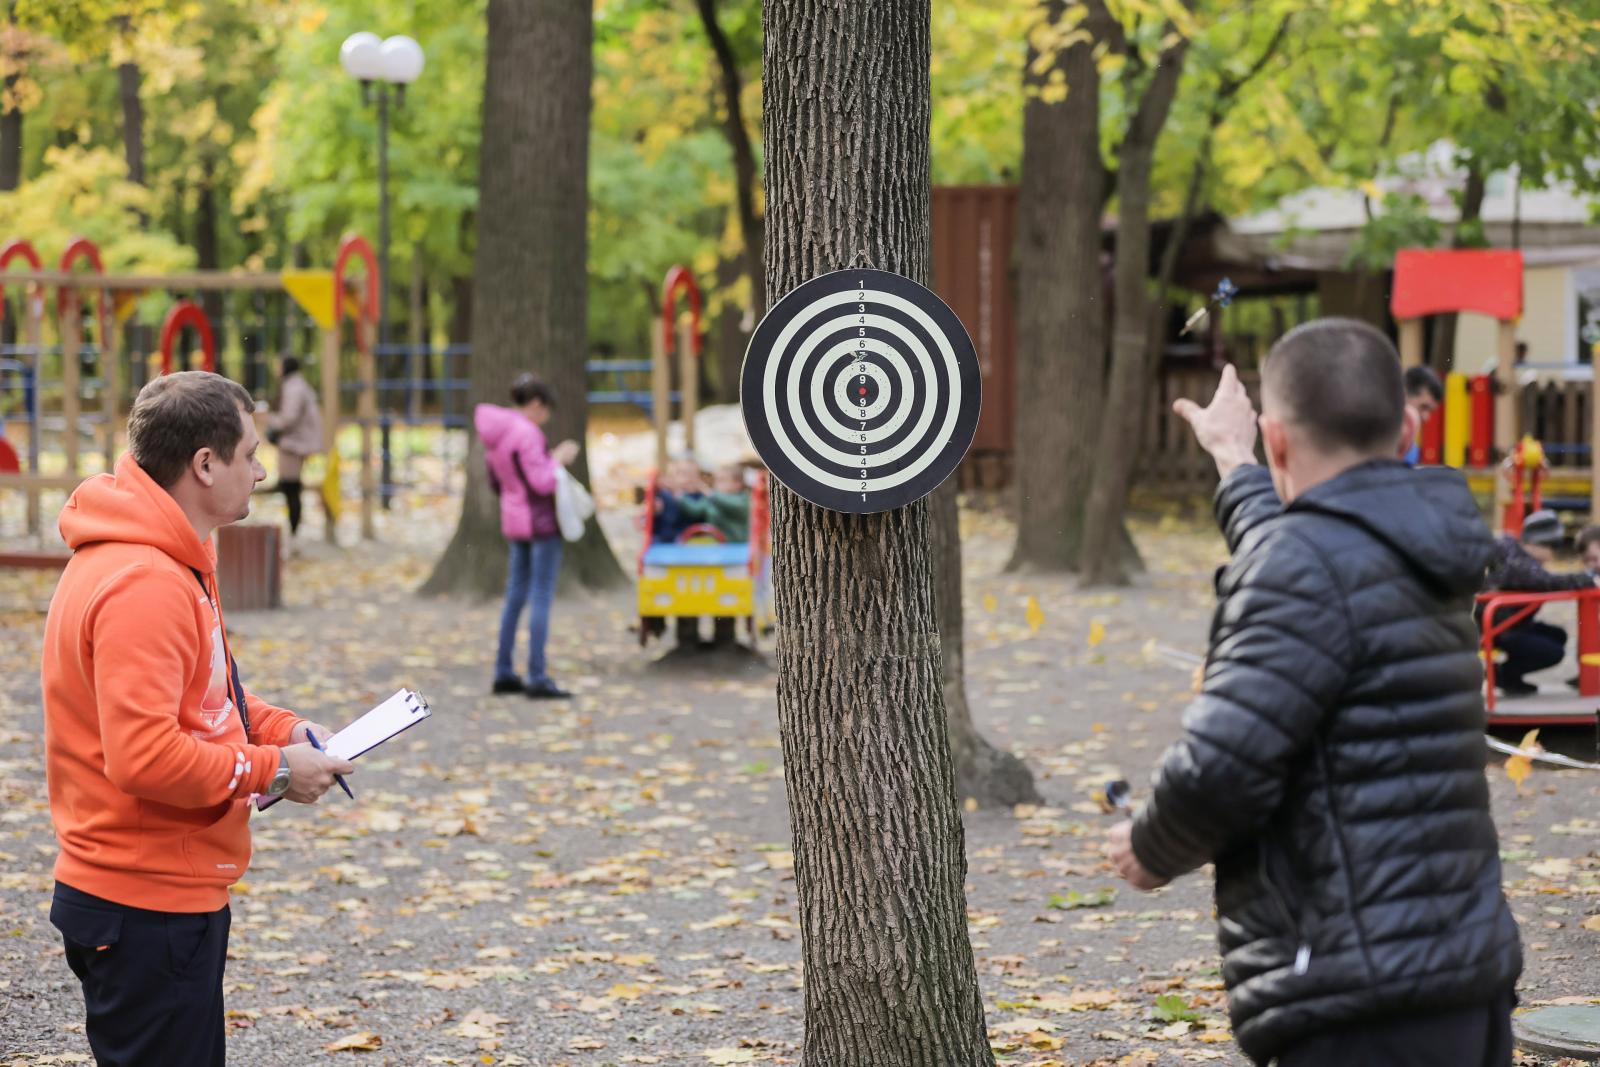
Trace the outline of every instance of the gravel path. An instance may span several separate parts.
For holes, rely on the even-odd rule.
[[[244,1066],[317,1063],[562,1065],[798,1063],[802,1029],[800,954],[770,665],[743,657],[680,662],[636,647],[627,594],[559,604],[552,664],[579,697],[564,706],[485,695],[497,607],[411,598],[442,527],[411,519],[385,531],[386,546],[335,553],[310,545],[290,565],[289,609],[230,618],[236,652],[254,689],[334,726],[406,683],[431,697],[435,718],[359,767],[356,804],[335,793],[314,809],[283,805],[255,820],[256,860],[236,895],[228,980],[231,1059]],[[969,920],[996,1050],[1007,1065],[1241,1063],[1224,1025],[1207,878],[1199,875],[1149,897],[1117,889],[1098,851],[1107,820],[1089,800],[1093,788],[1119,773],[1139,783],[1177,729],[1191,674],[1166,649],[1201,652],[1221,543],[1201,522],[1168,517],[1136,530],[1152,572],[1122,595],[1079,593],[1067,581],[1000,574],[1011,531],[991,513],[965,514],[970,695],[982,730],[1033,765],[1049,807],[968,813]],[[43,788],[37,666],[48,577],[0,572],[0,1066],[88,1063],[79,995],[46,914],[54,849]],[[1508,859],[1508,887],[1530,945],[1524,1004],[1600,994],[1589,916],[1600,909],[1596,776],[1536,769],[1521,792],[1496,768],[1489,772]],[[1030,596],[1044,616],[1036,632],[1027,619]]]

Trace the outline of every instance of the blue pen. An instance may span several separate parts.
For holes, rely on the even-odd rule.
[[[308,728],[306,733],[307,739],[312,746],[319,751],[326,751],[323,746],[316,737],[313,731]],[[337,782],[350,799],[354,800],[353,793],[341,775],[335,776]]]

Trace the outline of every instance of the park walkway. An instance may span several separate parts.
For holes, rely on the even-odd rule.
[[[405,683],[422,689],[436,708],[434,719],[360,767],[354,804],[334,792],[316,810],[284,805],[256,819],[256,860],[235,899],[228,990],[231,1061],[253,1067],[312,1063],[569,1065],[798,1063],[803,993],[772,671],[761,662],[674,663],[637,649],[626,595],[562,602],[552,643],[553,666],[579,697],[560,706],[485,695],[497,606],[420,600],[410,595],[450,524],[444,503],[420,505],[376,547],[333,552],[316,545],[291,562],[288,609],[230,619],[248,685],[333,726]],[[1050,807],[968,814],[969,917],[994,1046],[1008,1065],[1242,1063],[1226,1032],[1206,879],[1197,876],[1150,898],[1119,888],[1098,854],[1106,819],[1089,800],[1094,787],[1121,772],[1139,785],[1176,726],[1191,675],[1164,650],[1201,651],[1220,542],[1200,520],[1145,521],[1136,533],[1153,569],[1139,588],[1118,595],[1077,593],[1065,582],[1000,574],[1011,530],[993,513],[965,514],[970,695],[982,730],[1030,760]],[[42,780],[37,655],[48,588],[39,574],[0,577],[0,1065],[88,1063],[79,996],[46,915],[53,847]],[[1524,1004],[1600,991],[1591,911],[1600,910],[1595,778],[1537,769],[1519,794],[1501,772],[1491,772],[1514,904],[1530,946]]]

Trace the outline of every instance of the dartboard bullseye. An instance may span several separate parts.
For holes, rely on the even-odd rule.
[[[758,325],[746,354],[741,377],[741,406],[746,427],[757,453],[779,481],[808,501],[840,512],[873,513],[904,506],[928,494],[953,473],[973,440],[981,407],[981,377],[974,347],[958,316],[930,290],[902,276],[880,270],[844,270],[811,279],[781,299]]]

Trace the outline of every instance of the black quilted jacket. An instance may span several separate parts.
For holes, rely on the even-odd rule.
[[[1477,1004],[1511,988],[1522,967],[1518,933],[1502,892],[1497,835],[1489,810],[1480,663],[1470,609],[1491,552],[1491,539],[1459,473],[1376,461],[1348,471],[1282,508],[1264,467],[1243,467],[1220,486],[1216,510],[1233,555],[1217,577],[1218,598],[1203,691],[1186,713],[1184,738],[1168,751],[1134,823],[1133,851],[1149,871],[1171,878],[1214,861],[1223,968],[1234,1029],[1243,1051],[1262,1064],[1300,1038],[1355,1021]]]

